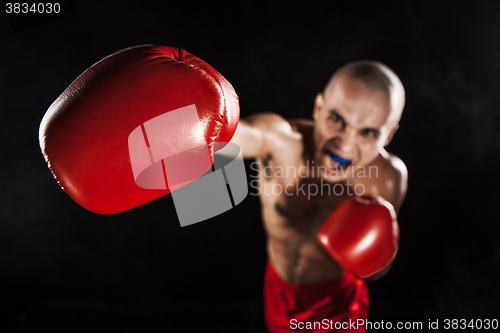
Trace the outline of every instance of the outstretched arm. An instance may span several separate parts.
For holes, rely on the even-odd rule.
[[[255,114],[244,120],[240,120],[236,131],[231,141],[232,142],[240,146],[242,152],[243,158],[251,158],[264,157],[272,153],[274,143],[278,138],[283,130],[287,130],[290,126],[286,120],[277,114],[267,113],[262,113],[260,114]]]

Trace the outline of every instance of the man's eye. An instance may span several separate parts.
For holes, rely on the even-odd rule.
[[[338,123],[342,122],[342,119],[338,116],[334,114],[332,114],[331,116],[330,114],[330,119],[334,122],[338,122]]]
[[[372,129],[365,129],[364,131],[363,129],[363,134],[368,137],[376,137],[377,135],[377,131]]]

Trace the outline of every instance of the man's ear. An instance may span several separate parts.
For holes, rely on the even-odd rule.
[[[313,112],[313,119],[316,120],[318,119],[320,111],[324,104],[324,98],[322,92],[318,93],[315,99],[315,102]]]
[[[384,145],[385,148],[391,141],[394,135],[398,129],[399,128],[399,124],[396,124],[391,131],[388,136]]]

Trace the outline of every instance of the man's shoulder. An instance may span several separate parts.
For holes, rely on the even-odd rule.
[[[383,157],[384,163],[387,167],[386,169],[389,174],[393,177],[398,178],[403,178],[407,177],[407,169],[405,163],[397,156],[391,153],[385,152],[381,154],[382,159]]]
[[[408,172],[405,163],[396,155],[383,151],[380,155],[375,164],[378,168],[377,182],[379,183],[380,193],[383,197],[390,201],[395,207],[397,211],[402,204],[406,195],[407,187]]]
[[[289,120],[284,118],[278,114],[274,113],[257,113],[248,118],[247,121],[263,130],[264,134],[269,136],[273,139],[283,139],[300,140],[306,129],[308,123],[312,124],[312,122],[304,119],[297,119]]]
[[[291,119],[287,120],[291,126],[299,129],[303,129],[312,130],[314,127],[314,123],[312,120],[308,119]]]

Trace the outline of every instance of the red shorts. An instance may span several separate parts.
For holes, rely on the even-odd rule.
[[[356,277],[350,273],[346,273],[339,279],[306,286],[302,286],[291,284],[285,281],[277,274],[268,260],[265,277],[264,296],[264,305],[266,325],[270,333],[297,332],[365,332],[364,324],[356,327],[355,323],[360,323],[359,319],[366,319],[368,315],[369,303],[368,290],[365,281]]]

